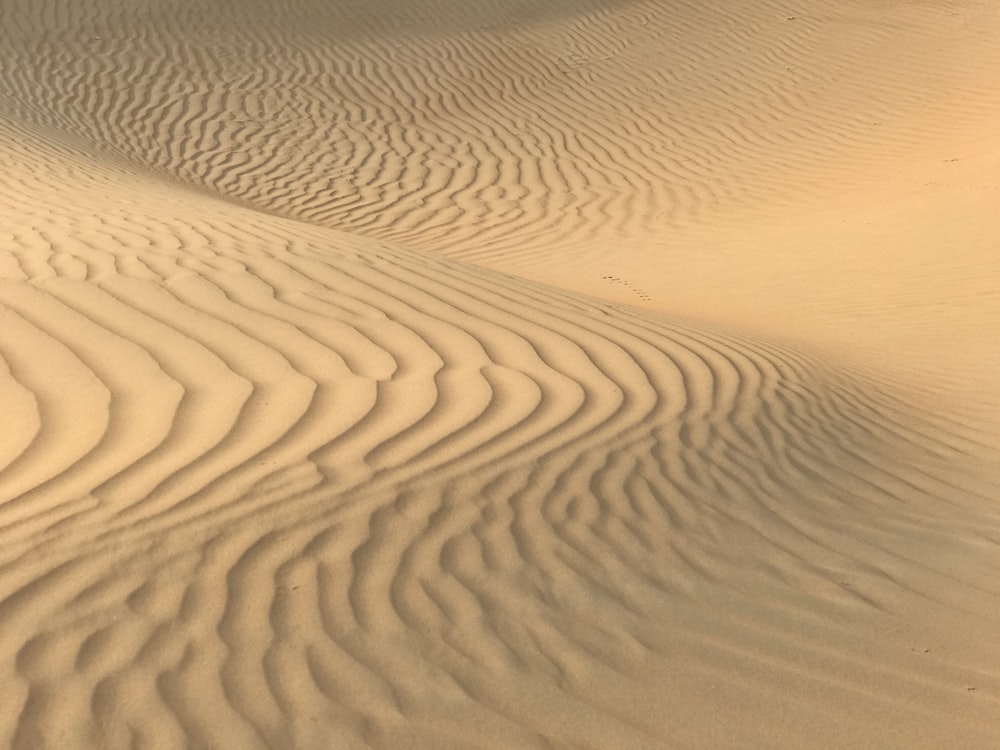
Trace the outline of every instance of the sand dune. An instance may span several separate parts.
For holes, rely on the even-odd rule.
[[[1000,737],[1000,429],[994,334],[1000,321],[996,250],[998,12],[985,2],[871,8],[860,3],[510,2],[224,3],[11,2],[0,26],[0,415],[0,680],[0,744],[16,748],[994,747]]]

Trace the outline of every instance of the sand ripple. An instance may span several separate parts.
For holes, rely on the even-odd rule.
[[[436,243],[444,255],[489,256],[556,229],[558,244],[601,235],[658,209],[649,181],[679,179],[672,216],[693,215],[711,203],[712,175],[733,165],[717,154],[691,167],[670,160],[672,139],[704,135],[642,113],[643,97],[666,73],[620,88],[623,67],[589,71],[593,58],[627,54],[622,28],[663,28],[662,11],[643,3],[544,11],[529,24],[499,2],[465,18],[455,3],[403,11],[373,32],[371,8],[182,3],[175,9],[15,2],[4,36],[0,137],[5,225],[0,261],[0,665],[4,688],[0,743],[12,747],[398,748],[621,747],[986,747],[995,737],[1000,685],[997,439],[973,413],[935,408],[947,388],[928,382],[923,390],[821,349],[595,299],[415,249]],[[612,75],[587,104],[613,110],[632,100],[627,138],[609,123],[573,139],[585,102],[555,80],[588,80]],[[749,162],[760,157],[765,125],[734,132],[703,112],[695,118]],[[673,37],[706,46],[709,9],[679,11]],[[736,177],[729,186],[741,201],[776,195]],[[891,39],[893,30],[875,27],[858,38],[861,46]],[[525,103],[546,90],[545,129]],[[458,12],[454,35],[436,35],[436,18]],[[766,98],[778,79],[747,75]],[[420,36],[395,51],[393,27]],[[742,22],[735,36],[750,45],[759,27]],[[775,98],[796,117],[812,105]],[[540,185],[551,201],[521,201]],[[768,56],[800,54],[779,45]]]

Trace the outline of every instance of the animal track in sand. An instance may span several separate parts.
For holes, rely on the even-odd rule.
[[[631,281],[612,275],[603,275],[601,279],[623,286],[631,291],[643,301],[652,301],[652,297],[646,291],[632,283]]]

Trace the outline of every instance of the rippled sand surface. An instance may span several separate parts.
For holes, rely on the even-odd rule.
[[[4,0],[0,29],[0,747],[17,748],[993,748],[1000,740],[1000,176],[1000,9],[983,0],[924,3],[520,0],[217,0]]]

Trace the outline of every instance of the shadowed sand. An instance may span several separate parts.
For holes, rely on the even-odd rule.
[[[18,748],[991,748],[1000,736],[1000,400],[997,385],[1000,81],[1000,12],[986,1],[937,4],[602,2],[150,2],[9,0],[0,29],[0,488],[0,746]]]

